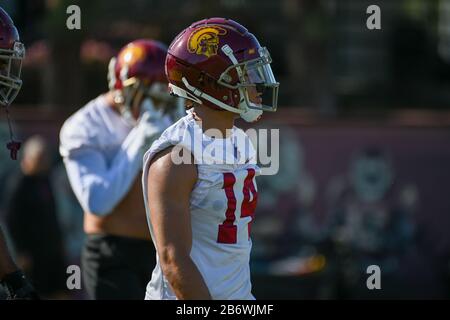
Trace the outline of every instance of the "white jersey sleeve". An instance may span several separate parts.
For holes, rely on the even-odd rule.
[[[63,157],[70,183],[79,202],[84,210],[101,216],[110,213],[127,193],[142,167],[142,156],[149,143],[148,124],[142,122],[134,128],[123,129],[123,123],[118,123],[117,117],[111,116],[111,111],[105,113],[105,109],[89,110],[89,107],[96,108],[88,105],[86,110],[81,110],[65,122],[60,133],[60,152]],[[160,130],[153,130],[153,137],[158,138]],[[122,132],[117,136],[113,136],[117,131]]]

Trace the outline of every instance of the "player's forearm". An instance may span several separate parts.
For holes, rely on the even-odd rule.
[[[178,299],[183,300],[208,300],[212,299],[209,291],[200,272],[189,256],[179,256],[167,259],[163,259],[162,266],[164,274]]]
[[[70,183],[83,209],[100,216],[106,215],[112,211],[128,192],[133,182],[136,178],[140,170],[142,161],[139,156],[134,158],[120,152],[121,158],[116,160],[106,172],[104,167],[98,166],[98,162],[97,155],[93,156],[89,154],[81,155],[75,158],[65,158],[64,160]]]
[[[106,157],[101,148],[93,147],[87,143],[73,142],[73,133],[67,133],[62,131],[60,149],[72,188],[83,209],[99,216],[104,216],[108,214],[112,211],[128,192],[132,184],[142,167],[142,160],[144,149],[145,137],[142,132],[135,127],[128,135],[114,156],[111,161],[107,161]]]
[[[18,270],[18,269],[9,253],[6,243],[5,237],[4,236],[2,230],[0,226],[0,280],[4,278],[4,276]]]

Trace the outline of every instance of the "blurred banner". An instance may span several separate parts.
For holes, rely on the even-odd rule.
[[[286,125],[280,127],[280,172],[274,177],[262,176],[259,181],[260,200],[255,223],[252,229],[254,243],[253,266],[256,274],[269,275],[273,282],[266,277],[255,281],[255,289],[260,284],[262,297],[271,297],[277,289],[280,298],[418,298],[449,297],[448,284],[450,249],[450,237],[448,230],[450,223],[450,201],[447,194],[450,189],[449,151],[450,131],[447,127],[418,127],[399,125],[378,125],[369,120],[360,121],[336,121],[308,126]],[[367,268],[370,264],[380,266],[383,281],[382,290],[371,292],[366,288]],[[292,114],[284,123],[293,122]]]

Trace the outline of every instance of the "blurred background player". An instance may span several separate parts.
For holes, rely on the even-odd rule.
[[[164,132],[145,155],[143,185],[150,230],[157,249],[159,259],[147,287],[146,300],[171,299],[252,299],[249,259],[252,244],[250,232],[258,197],[255,178],[259,173],[254,149],[246,133],[234,126],[235,119],[240,117],[249,122],[256,122],[265,110],[276,111],[278,86],[270,66],[271,60],[269,53],[247,29],[235,21],[221,18],[211,18],[194,23],[179,34],[169,47],[166,63],[166,71],[172,93],[189,100],[190,112]],[[179,146],[190,155],[185,163],[175,164],[172,157],[180,151]],[[210,148],[223,151],[208,155],[206,150]],[[215,129],[215,134],[211,135],[211,129]]]
[[[52,165],[50,155],[50,149],[45,139],[40,135],[31,136],[25,143],[21,157],[21,171],[10,176],[9,190],[6,209],[6,227],[10,234],[18,265],[26,273],[41,296],[50,299],[61,299],[67,297],[66,276],[66,269],[67,265],[64,249],[62,233],[57,214],[54,192],[51,182]]]
[[[20,76],[21,64],[24,57],[24,45],[20,42],[18,32],[13,22],[7,13],[0,7],[0,108],[9,107],[20,90],[22,83]],[[6,290],[8,299],[35,299],[37,296],[34,289],[16,265],[9,254],[5,238],[0,226],[0,282]]]
[[[90,297],[94,299],[143,299],[145,290],[145,286],[149,279],[149,271],[154,267],[155,253],[146,224],[140,180],[143,154],[164,129],[169,126],[177,115],[176,100],[169,95],[164,70],[164,61],[167,49],[163,44],[152,40],[136,40],[127,45],[110,61],[108,75],[110,91],[97,97],[65,121],[60,133],[60,149],[72,188],[84,211],[84,227],[87,237],[82,254],[82,268],[85,287]]]

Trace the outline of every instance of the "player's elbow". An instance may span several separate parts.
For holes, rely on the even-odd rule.
[[[113,209],[109,206],[106,206],[97,202],[93,201],[88,201],[85,208],[88,212],[93,214],[97,216],[105,216],[111,212],[112,210]]]
[[[187,263],[190,258],[189,254],[183,252],[179,250],[173,246],[165,246],[158,249],[160,261],[163,273],[169,279],[173,278],[177,274],[178,274],[180,270],[184,269],[184,265]]]

